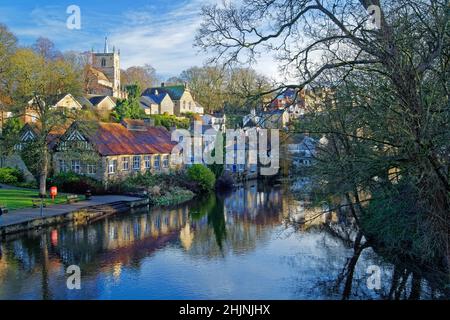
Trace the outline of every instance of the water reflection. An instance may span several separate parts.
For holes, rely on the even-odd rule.
[[[324,213],[324,206],[310,207],[307,197],[301,201],[293,199],[285,188],[261,186],[255,183],[225,195],[210,196],[188,204],[168,209],[155,209],[111,217],[86,225],[70,225],[7,238],[0,246],[0,299],[41,299],[168,298],[183,299],[187,298],[296,299],[339,299],[347,294],[349,298],[384,298],[390,295],[391,282],[402,280],[390,265],[384,265],[371,250],[362,252],[356,243],[359,235],[344,213]],[[373,263],[384,266],[383,288],[377,291],[367,290],[365,269]],[[65,269],[72,264],[79,265],[82,271],[82,290],[67,290]],[[424,295],[426,290],[417,279],[411,283],[415,296]]]

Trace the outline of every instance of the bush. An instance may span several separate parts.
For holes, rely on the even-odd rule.
[[[24,177],[23,173],[19,170],[14,168],[0,168],[0,183],[9,184],[16,184],[24,181]]]
[[[199,186],[202,191],[210,191],[214,188],[216,179],[214,173],[208,168],[207,167],[200,164],[195,164],[188,168],[187,173],[188,178],[194,182],[198,183]]]
[[[147,117],[154,120],[154,125],[157,126],[162,126],[169,130],[173,127],[175,127],[179,129],[188,129],[190,124],[190,123],[189,119],[181,119],[173,115],[164,114],[160,115],[152,115]]]
[[[150,195],[151,204],[157,206],[167,206],[176,205],[192,199],[196,195],[192,191],[184,189],[178,187],[174,187],[167,190],[162,196],[159,192],[157,193],[153,192]]]
[[[228,172],[226,170],[217,180],[216,184],[216,188],[219,190],[228,190],[232,189],[235,183],[233,176]]]
[[[56,186],[60,191],[70,193],[83,194],[89,189],[94,194],[101,194],[105,192],[102,183],[92,178],[81,175],[76,174],[72,172],[67,173],[61,173],[55,176],[48,180],[48,186]]]

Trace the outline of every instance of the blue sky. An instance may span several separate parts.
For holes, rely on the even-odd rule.
[[[37,37],[42,36],[50,38],[60,50],[88,51],[92,48],[96,50],[103,50],[104,36],[108,36],[110,46],[114,45],[121,50],[121,59],[122,69],[135,65],[151,64],[163,78],[176,75],[193,65],[202,65],[207,58],[203,53],[199,53],[197,48],[193,48],[193,41],[196,30],[201,22],[200,11],[203,4],[220,0],[83,0],[60,1],[50,0],[43,1],[21,0],[12,1],[0,0],[0,22],[6,24],[16,35],[22,45],[28,45],[34,42]],[[66,26],[66,22],[69,16],[66,11],[69,5],[78,5],[81,10],[81,30],[69,30]],[[275,67],[268,69],[266,59],[264,69],[256,68],[267,75],[275,74]]]

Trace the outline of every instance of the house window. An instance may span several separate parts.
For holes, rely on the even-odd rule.
[[[72,160],[71,167],[71,168],[74,173],[78,173],[78,175],[81,171],[81,167],[80,160]]]
[[[189,110],[191,110],[191,102],[189,102],[188,105]]]
[[[97,173],[97,168],[96,164],[95,164],[89,163],[91,164],[87,164],[86,171],[87,169],[87,174],[93,175]]]
[[[67,172],[67,164],[65,160],[59,160],[59,166],[60,172]]]
[[[109,160],[108,169],[108,173],[110,174],[114,174],[116,172],[117,168],[117,160]]]
[[[141,162],[141,157],[139,156],[134,156],[133,159],[133,169],[136,170],[140,170]]]
[[[124,171],[128,171],[129,169],[129,161],[130,161],[129,157],[124,157],[122,162],[123,164],[123,169]]]
[[[150,169],[151,167],[151,157],[149,156],[144,156],[144,161],[145,169]]]
[[[161,168],[160,167],[160,157],[158,154],[156,157],[155,155],[154,163],[154,167],[157,169]]]
[[[164,155],[163,158],[163,166],[164,168],[168,168],[169,166],[169,155]]]

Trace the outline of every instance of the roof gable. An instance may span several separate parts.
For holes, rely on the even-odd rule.
[[[168,94],[172,100],[181,100],[182,97],[187,90],[185,86],[186,85],[172,85],[174,86],[169,86],[159,87],[149,88],[144,91],[143,95],[154,95],[164,93]]]
[[[64,104],[64,102],[68,101],[74,104],[75,104],[77,109],[82,109],[82,106],[78,100],[76,99],[75,99],[70,93],[66,95],[55,104],[55,106],[66,107],[66,105],[59,106],[61,105],[59,104]]]

